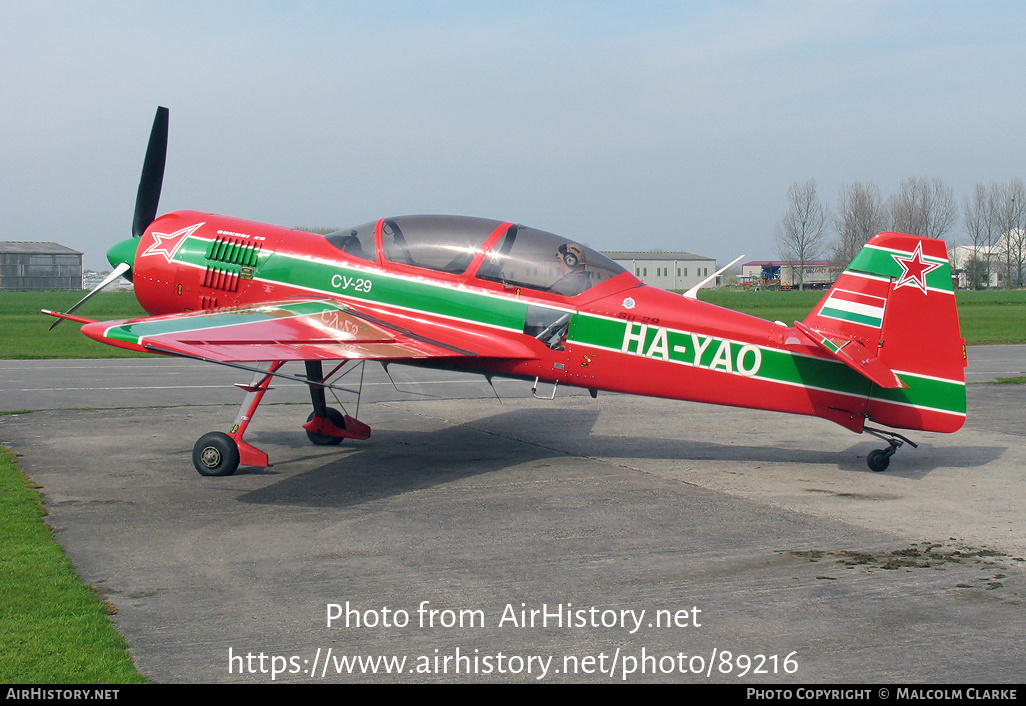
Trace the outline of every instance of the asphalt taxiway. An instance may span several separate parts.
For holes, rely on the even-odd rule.
[[[114,618],[143,674],[157,682],[347,681],[836,682],[1021,682],[1026,629],[1021,619],[1026,561],[1023,386],[969,385],[969,422],[958,434],[913,434],[919,449],[901,448],[885,474],[869,472],[864,456],[881,443],[820,420],[662,400],[558,391],[554,401],[533,400],[527,382],[495,381],[501,404],[487,382],[446,372],[393,368],[396,386],[371,365],[359,417],[374,428],[370,440],[329,448],[309,446],[298,426],[308,413],[304,388],[284,381],[257,413],[247,439],[271,454],[271,469],[242,468],[231,478],[202,478],[191,468],[190,451],[198,435],[230,425],[241,393],[229,386],[249,375],[184,361],[140,359],[123,361],[0,361],[3,410],[39,410],[0,417],[0,439],[20,453],[20,465],[44,490],[51,524],[84,580],[118,608]],[[969,379],[1021,375],[1026,368],[1026,346],[971,348]]]

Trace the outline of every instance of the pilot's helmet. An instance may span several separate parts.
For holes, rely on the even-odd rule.
[[[573,268],[577,266],[586,264],[584,249],[579,245],[572,243],[568,243],[559,246],[559,253],[567,267]]]

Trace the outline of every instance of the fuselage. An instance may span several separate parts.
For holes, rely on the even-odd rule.
[[[132,272],[138,300],[151,315],[245,306],[300,297],[331,298],[391,320],[440,322],[488,338],[515,337],[530,348],[531,357],[513,359],[470,356],[430,360],[431,364],[529,378],[576,387],[821,416],[860,432],[873,382],[830,357],[791,328],[645,285],[630,272],[595,267],[591,287],[570,296],[530,280],[529,266],[550,267],[545,240],[536,236],[534,263],[509,261],[514,223],[477,221],[481,243],[453,243],[451,264],[398,253],[389,221],[382,219],[352,237],[353,246],[339,244],[348,240],[200,212],[176,211],[155,220],[140,240]],[[909,411],[909,423],[894,426],[918,425],[923,414]]]

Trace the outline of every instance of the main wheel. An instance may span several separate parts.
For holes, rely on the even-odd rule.
[[[203,476],[230,476],[237,470],[240,460],[240,456],[237,444],[230,436],[221,432],[211,432],[201,437],[194,446],[192,458],[195,468]]]
[[[876,449],[867,454],[867,464],[870,469],[875,472],[881,472],[886,470],[889,465],[890,454],[888,454],[886,450]]]
[[[339,445],[343,440],[343,438],[306,431],[309,441],[315,445]],[[327,408],[327,418],[337,427],[341,429],[346,429],[344,417],[339,411],[333,408]],[[308,417],[307,422],[313,421],[315,415],[312,412]]]

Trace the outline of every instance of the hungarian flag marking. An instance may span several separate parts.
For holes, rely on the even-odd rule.
[[[833,289],[818,314],[823,316],[880,329],[882,324],[886,302],[883,298],[842,289]]]

